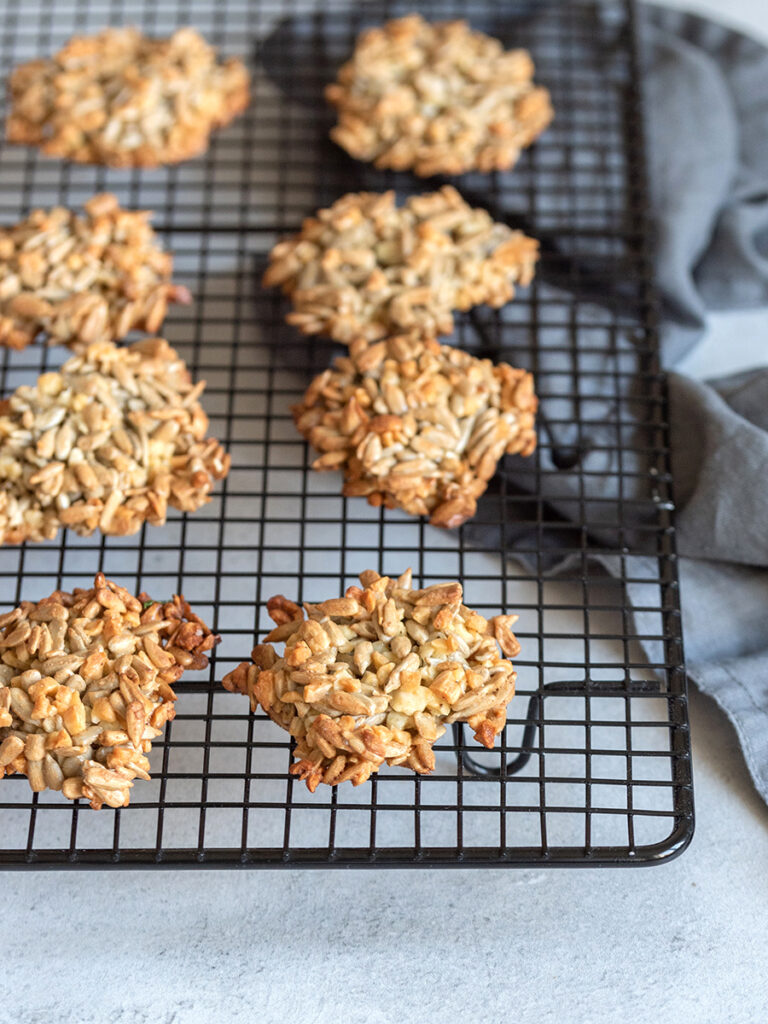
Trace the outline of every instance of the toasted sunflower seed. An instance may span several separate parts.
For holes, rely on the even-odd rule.
[[[274,246],[263,282],[266,286],[279,285],[290,296],[293,307],[286,320],[307,334],[326,334],[347,344],[360,336],[372,341],[398,333],[427,338],[453,331],[453,312],[486,303],[498,308],[513,298],[516,284],[527,285],[532,280],[539,249],[536,240],[493,220],[487,211],[470,207],[453,187],[445,186],[437,192],[409,198],[403,206],[396,207],[394,193],[349,193],[305,221],[300,233]]]
[[[208,666],[207,654],[219,641],[180,595],[165,603],[150,601],[144,593],[137,598],[99,572],[91,589],[76,589],[71,593],[58,591],[37,603],[25,601],[15,611],[18,616],[0,631],[0,665],[8,679],[0,694],[0,709],[4,701],[10,712],[0,720],[0,777],[18,772],[27,776],[32,790],[55,789],[69,799],[86,798],[94,809],[127,806],[134,778],[148,779],[150,743],[161,734],[164,724],[175,716],[173,686],[186,668],[201,670]],[[17,622],[41,622],[39,628],[45,635],[55,620],[63,624],[63,638],[57,645],[73,674],[52,676],[51,658],[44,662],[28,642],[9,644],[10,634]],[[132,640],[132,655],[114,655],[112,640],[126,637]],[[158,666],[157,651],[163,651],[163,664]],[[85,648],[79,641],[83,634],[89,639]]]
[[[99,529],[105,534],[124,535],[135,533],[144,522],[162,526],[169,506],[192,512],[207,502],[214,482],[228,474],[230,460],[216,440],[205,436],[209,421],[198,401],[204,382],[193,385],[184,363],[164,339],[150,338],[123,349],[108,342],[97,342],[69,360],[60,371],[43,374],[34,386],[22,386],[0,404],[0,544],[52,539],[63,525],[85,536]],[[50,444],[50,423],[55,419],[67,433],[66,455],[56,458]],[[130,443],[120,446],[115,436],[124,435]]]
[[[521,149],[527,146],[548,126],[553,116],[549,92],[533,83],[533,64],[527,51],[520,49],[505,51],[499,41],[469,28],[465,21],[429,23],[416,13],[361,33],[351,59],[340,69],[337,82],[326,87],[326,98],[338,111],[339,121],[330,136],[353,157],[374,162],[377,167],[414,171],[417,175],[460,174],[469,171],[507,170],[517,162]]]
[[[341,469],[345,475],[344,494],[367,497],[370,504],[401,508],[414,515],[429,515],[432,524],[454,528],[475,514],[477,500],[486,488],[503,454],[531,455],[536,445],[534,422],[537,403],[531,374],[503,363],[497,365],[450,346],[440,346],[434,341],[414,342],[400,336],[369,345],[362,339],[351,344],[349,355],[336,360],[334,366],[316,377],[293,412],[298,431],[322,454],[312,465],[318,470]],[[391,393],[397,392],[399,414],[392,413]]]
[[[211,131],[230,122],[249,103],[249,75],[243,63],[235,58],[219,62],[215,51],[192,27],[180,28],[168,39],[145,38],[136,28],[109,28],[93,36],[74,37],[51,58],[32,60],[15,68],[10,79],[11,107],[7,122],[7,139],[12,142],[39,146],[44,153],[82,163],[102,164],[115,167],[154,166],[182,161],[205,152]]]
[[[171,284],[172,257],[159,247],[146,212],[122,210],[113,194],[101,194],[86,202],[84,218],[60,206],[49,211],[39,209],[13,227],[0,229],[0,345],[20,349],[31,343],[40,332],[46,332],[50,340],[76,346],[99,340],[119,340],[135,327],[154,334],[164,321],[168,303],[192,301],[186,288]],[[49,445],[60,459],[68,438],[51,433]]]
[[[350,586],[344,599],[305,606],[306,615],[297,609],[296,627],[287,640],[282,658],[269,643],[283,638],[283,622],[252,653],[251,662],[243,662],[223,679],[224,688],[249,695],[252,711],[259,705],[297,741],[291,773],[304,779],[312,792],[320,782],[335,785],[348,779],[358,786],[385,763],[428,774],[435,767],[433,745],[451,722],[468,721],[478,741],[490,749],[506,723],[506,707],[514,694],[516,673],[511,662],[499,654],[497,620],[510,644],[512,615],[489,620],[462,605],[462,587],[457,581],[413,591],[410,569],[396,580],[368,570],[360,575],[363,588]]]

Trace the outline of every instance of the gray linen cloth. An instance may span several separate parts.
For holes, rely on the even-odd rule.
[[[758,790],[768,800],[768,518],[768,368],[701,383],[674,372],[674,365],[701,340],[708,311],[768,305],[768,50],[736,32],[699,17],[645,5],[641,17],[656,268],[662,303],[661,358],[669,374],[671,439],[685,648],[690,679],[718,702],[734,724]],[[576,420],[567,395],[571,362],[563,353],[562,330],[542,325],[536,337],[537,358],[549,381],[562,373],[564,397],[543,400],[540,427],[553,444],[541,447],[542,468],[559,471],[542,476],[538,485],[552,510],[567,521],[581,505],[595,542],[595,561],[611,572],[616,556],[605,552],[627,546],[626,569],[630,577],[655,577],[653,557],[643,555],[643,501],[626,529],[616,531],[615,511],[605,497],[632,497],[630,480],[606,453],[616,439],[615,427],[596,427],[588,438],[574,426],[547,427],[547,420]],[[594,33],[580,33],[572,54],[581,76],[593,74],[598,84],[606,51],[615,43],[616,11],[598,3],[580,6],[580,16],[593,19]],[[601,357],[600,345],[607,345],[600,300],[616,283],[597,280],[580,294],[579,321],[596,325],[580,329],[580,338],[589,345],[590,370],[599,370],[623,346],[632,347],[631,331],[612,340],[613,352]],[[504,546],[525,562],[537,541],[523,523],[498,536],[498,494],[484,497],[477,520],[465,527],[474,541]],[[526,31],[559,13],[552,3],[531,3],[525,19],[504,23],[504,4],[494,9],[500,20],[489,25],[469,4],[466,13],[473,26],[500,36],[507,45],[526,45]],[[298,18],[285,20],[260,50],[264,66],[273,81],[297,99],[281,56],[285,37],[323,31],[323,25]],[[330,80],[348,45],[346,32],[329,32],[312,51],[318,82]],[[390,2],[386,8],[372,0],[353,9],[370,24],[417,7],[428,17],[447,16],[441,5]],[[540,534],[551,549],[535,562],[553,573],[566,562],[556,543],[566,548],[580,537],[559,529]],[[595,385],[589,396],[591,421],[609,420],[614,397]],[[350,161],[346,188],[380,188],[372,171]],[[526,471],[514,459],[503,469],[509,490],[525,495]],[[537,286],[542,307],[570,285],[550,278]],[[318,184],[316,200],[324,204],[338,196],[338,180]],[[628,597],[636,606],[644,605],[640,584],[628,584]],[[644,474],[638,453],[634,467],[625,451],[620,468]],[[480,191],[475,194],[460,184],[469,202],[487,206]],[[637,611],[638,632],[656,633]],[[341,12],[338,30],[349,18]],[[512,306],[501,316],[515,318]],[[492,210],[495,216],[517,212]]]
[[[733,723],[758,792],[768,801],[768,428],[768,367],[701,382],[674,372],[674,365],[697,345],[705,329],[707,311],[766,306],[768,302],[768,50],[751,39],[700,17],[647,5],[640,9],[656,275],[661,299],[661,357],[669,376],[671,450],[674,485],[684,643],[689,677],[723,709]],[[609,496],[619,477],[586,477],[586,513],[590,523],[611,515],[610,504],[589,505],[589,498]],[[575,498],[579,485],[577,476],[564,471],[554,477],[552,507],[568,519],[568,492]],[[626,559],[626,573],[633,578],[654,576],[654,562],[634,553]],[[586,451],[581,467],[606,471],[601,452]],[[595,539],[616,548],[618,538],[608,523],[594,532]],[[642,584],[627,585],[630,602],[643,605]],[[642,551],[642,535],[624,532],[620,540]],[[634,615],[639,634],[655,631],[639,611]],[[560,419],[565,411],[546,400],[541,411]],[[583,53],[584,67],[599,66],[599,53]],[[610,571],[617,559],[596,552],[596,560]],[[547,359],[546,330],[539,339],[540,359]],[[596,30],[607,14],[595,5]],[[555,432],[558,445],[567,446],[569,437]],[[551,463],[553,452],[542,452],[543,464]],[[635,526],[642,525],[642,512],[637,512]],[[558,568],[556,552],[548,566]]]
[[[708,311],[768,305],[768,50],[749,38],[697,16],[647,6],[641,9],[653,226],[655,230],[655,264],[662,301],[661,359],[669,372],[671,442],[680,574],[684,642],[689,676],[702,691],[712,696],[733,722],[758,791],[768,801],[768,428],[768,367],[702,382],[674,372],[675,363],[700,341]],[[632,576],[642,575],[641,557],[633,556],[628,567]],[[638,613],[639,632],[646,630]]]

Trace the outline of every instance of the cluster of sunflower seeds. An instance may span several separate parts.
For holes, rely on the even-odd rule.
[[[515,284],[527,285],[532,280],[539,243],[504,224],[494,222],[486,210],[471,208],[454,188],[446,186],[434,193],[410,197],[402,207],[396,207],[394,192],[348,194],[304,222],[302,232],[274,246],[263,282],[265,286],[279,285],[290,296],[294,311],[285,319],[306,334],[325,334],[347,344],[359,336],[373,341],[393,334],[432,337],[453,331],[453,312],[484,303],[499,307],[514,297]]]
[[[165,603],[150,601],[144,593],[137,598],[99,573],[91,590],[77,589],[71,594],[59,591],[36,603],[28,601],[0,617],[0,776],[23,772],[33,791],[57,790],[70,799],[86,798],[93,808],[127,806],[134,778],[149,779],[149,753],[152,741],[162,733],[165,723],[175,716],[173,683],[187,670],[202,670],[209,664],[206,655],[219,641],[180,595]]]
[[[59,206],[49,211],[39,209],[11,228],[0,228],[0,344],[20,350],[30,343],[44,330],[51,340],[67,344],[85,344],[102,339],[119,340],[135,327],[152,333],[161,327],[169,302],[191,302],[187,288],[170,284],[173,256],[160,249],[146,212],[122,210],[113,194],[101,194],[84,203],[85,217]]]
[[[97,342],[66,362],[60,371],[42,374],[34,386],[21,386],[0,404],[0,544],[52,539],[63,525],[85,536],[99,529],[105,534],[124,535],[135,533],[145,521],[158,526],[165,522],[168,504],[188,513],[207,503],[214,481],[226,476],[231,461],[215,438],[206,438],[208,419],[198,400],[206,382],[192,383],[184,363],[164,339],[149,338],[123,349],[108,342]]]
[[[404,766],[424,775],[435,767],[433,745],[451,722],[468,722],[477,740],[489,749],[506,724],[506,706],[513,696],[516,676],[512,663],[499,655],[499,645],[507,657],[516,656],[520,647],[511,629],[516,617],[501,615],[489,620],[462,605],[462,587],[457,581],[412,590],[410,569],[396,580],[371,570],[359,575],[363,587],[350,587],[343,598],[305,605],[306,619],[298,606],[282,597],[273,598],[267,606],[277,626],[252,653],[252,661],[239,666],[222,680],[225,688],[249,695],[252,710],[258,705],[296,740],[296,761],[290,768],[313,792],[319,783],[334,785],[348,780],[359,786],[384,764]],[[285,641],[285,652],[280,658],[270,643]]]
[[[527,146],[551,123],[553,112],[548,91],[532,83],[533,64],[527,50],[504,51],[500,41],[470,29],[464,20],[430,24],[416,13],[362,33],[351,59],[341,67],[337,82],[326,88],[326,98],[338,111],[339,119],[330,136],[353,157],[395,170],[411,169],[420,176],[509,169],[516,163],[521,149]]]
[[[298,429],[322,455],[312,465],[317,470],[341,470],[345,475],[344,495],[366,496],[370,504],[401,508],[414,515],[429,515],[432,524],[454,528],[475,514],[477,498],[484,492],[502,454],[530,455],[536,446],[534,420],[537,403],[531,374],[503,363],[496,365],[453,347],[438,345],[434,340],[417,343],[398,336],[369,345],[363,340],[353,343],[348,354],[315,378],[293,413]]]
[[[109,28],[93,36],[73,38],[51,58],[33,60],[17,67],[10,77],[10,111],[7,122],[8,141],[39,146],[44,153],[78,162],[120,167],[153,166],[181,161],[205,152],[212,129],[229,123],[249,102],[249,74],[240,59],[217,60],[216,52],[193,28],[180,28],[168,39],[149,39],[134,28]]]

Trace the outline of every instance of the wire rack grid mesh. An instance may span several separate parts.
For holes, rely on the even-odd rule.
[[[215,433],[232,453],[233,469],[205,509],[129,538],[78,537],[65,531],[52,543],[0,549],[1,605],[87,584],[96,571],[160,598],[180,591],[223,638],[207,675],[179,683],[178,714],[152,752],[152,782],[136,784],[129,809],[93,811],[53,793],[31,794],[25,779],[13,776],[0,783],[0,866],[91,866],[624,864],[657,861],[683,849],[692,831],[690,756],[678,606],[663,376],[659,372],[649,263],[641,122],[632,5],[493,3],[421,3],[427,17],[466,16],[479,27],[531,47],[539,79],[551,88],[558,117],[510,174],[467,175],[457,183],[467,196],[542,240],[542,259],[536,281],[502,312],[461,317],[452,342],[534,370],[543,409],[539,450],[531,460],[510,459],[482,502],[476,523],[450,533],[340,495],[339,479],[310,471],[311,455],[293,427],[289,408],[336,351],[331,345],[302,338],[285,327],[283,301],[258,285],[271,244],[313,210],[351,189],[393,187],[406,194],[429,185],[356,165],[330,144],[322,88],[362,27],[404,12],[397,3],[311,5],[271,0],[126,4],[101,0],[0,4],[2,76],[21,60],[51,52],[74,33],[132,22],[157,35],[192,23],[225,52],[245,56],[253,71],[253,102],[245,115],[215,136],[204,158],[148,173],[73,166],[7,144],[0,152],[0,219],[9,224],[35,205],[79,205],[97,190],[114,190],[126,206],[156,210],[154,223],[176,255],[176,278],[190,287],[195,303],[172,311],[163,332],[208,386],[203,400]],[[397,575],[409,565],[419,586],[454,577],[464,582],[466,603],[484,613],[519,612],[518,692],[497,750],[481,753],[461,727],[443,737],[432,777],[388,769],[361,788],[306,790],[288,775],[291,754],[286,735],[219,682],[270,626],[263,605],[273,593],[313,601],[340,594],[367,567]],[[2,356],[2,394],[64,360],[63,350],[42,345]],[[595,576],[591,559],[593,533],[614,576]],[[598,64],[585,65],[580,51],[593,41],[600,32]],[[545,581],[554,546],[564,563],[556,582]],[[598,465],[580,456],[589,447]]]

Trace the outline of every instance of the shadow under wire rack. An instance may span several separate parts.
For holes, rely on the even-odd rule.
[[[151,751],[152,782],[136,782],[129,809],[95,811],[51,793],[32,794],[22,776],[0,781],[0,866],[471,866],[651,863],[684,850],[693,831],[690,751],[674,546],[665,382],[659,368],[649,249],[636,20],[633,4],[451,2],[330,4],[249,0],[123,3],[119,0],[11,0],[0,5],[2,76],[21,61],[53,52],[71,35],[131,22],[158,36],[192,24],[225,53],[243,55],[253,71],[252,103],[246,114],[216,136],[202,158],[158,171],[122,171],[69,165],[15,145],[0,149],[0,221],[11,224],[36,206],[79,206],[97,190],[115,191],[124,205],[155,210],[154,224],[175,256],[175,279],[191,288],[194,305],[172,309],[163,332],[207,386],[203,400],[212,429],[232,454],[232,471],[205,509],[128,538],[80,537],[65,531],[52,543],[0,549],[1,607],[90,582],[98,569],[127,587],[161,598],[179,591],[222,637],[206,678],[189,676],[178,685],[177,716]],[[473,26],[532,51],[539,81],[551,89],[557,119],[510,173],[465,176],[455,182],[467,199],[542,240],[537,279],[503,311],[460,316],[452,342],[533,370],[542,404],[539,451],[529,460],[506,459],[473,523],[451,532],[341,496],[338,476],[310,471],[311,455],[291,424],[290,407],[338,349],[285,327],[283,300],[260,289],[259,277],[271,245],[315,209],[349,190],[395,188],[402,194],[430,190],[434,181],[375,171],[349,159],[326,138],[332,117],[321,95],[360,29],[413,8],[430,18],[468,17]],[[459,726],[440,740],[433,776],[386,768],[367,784],[308,792],[287,773],[292,756],[287,735],[219,682],[270,627],[264,604],[273,593],[311,602],[340,594],[364,568],[397,575],[410,565],[418,586],[458,577],[469,605],[484,613],[519,612],[518,690],[497,749],[485,752]],[[2,352],[2,395],[66,359],[66,351],[39,343],[20,353]]]

